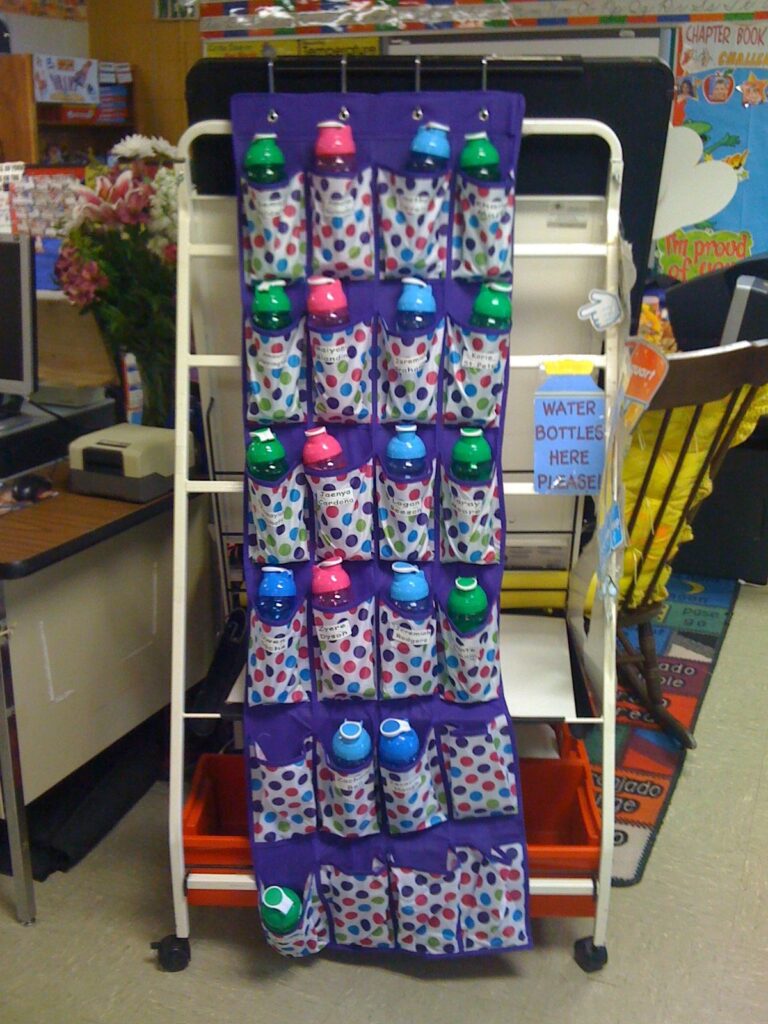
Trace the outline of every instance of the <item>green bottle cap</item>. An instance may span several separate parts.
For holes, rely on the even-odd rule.
[[[492,461],[493,457],[492,451],[480,428],[465,427],[460,429],[460,438],[455,442],[452,452],[452,462],[462,464],[476,464]]]
[[[489,139],[486,132],[465,134],[465,144],[460,155],[460,166],[462,170],[472,172],[482,168],[497,167],[500,162],[499,152]]]
[[[475,577],[458,577],[448,597],[447,609],[449,617],[453,618],[458,616],[484,618],[488,608],[488,599],[486,594]]]
[[[285,290],[286,283],[283,279],[259,283],[254,293],[252,312],[254,316],[276,314],[292,314],[291,302]]]
[[[255,134],[246,152],[244,159],[244,171],[248,179],[258,182],[264,168],[273,168],[278,172],[274,177],[282,177],[285,166],[285,158],[276,141],[277,136],[273,133]]]
[[[259,467],[270,465],[281,460],[285,460],[286,455],[284,447],[269,428],[255,431],[252,435],[252,439],[248,447],[246,455],[249,470],[257,476]]]
[[[475,300],[472,310],[473,315],[497,321],[505,321],[511,324],[512,312],[511,295],[512,285],[499,282],[492,282],[483,284]]]
[[[261,898],[261,916],[264,926],[269,930],[277,934],[285,934],[293,930],[299,922],[302,911],[302,901],[298,894],[290,888],[274,885],[265,889]]]

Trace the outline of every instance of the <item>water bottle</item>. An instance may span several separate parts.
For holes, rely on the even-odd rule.
[[[386,447],[384,461],[387,472],[393,479],[407,481],[424,479],[428,471],[426,447],[418,435],[414,424],[397,424],[395,428],[395,433],[390,439]]]
[[[356,147],[350,125],[337,121],[324,121],[317,124],[317,133],[314,150],[315,156],[315,172],[322,174],[351,173],[355,171],[356,165]]]
[[[347,464],[343,450],[338,440],[328,433],[324,426],[307,429],[304,433],[306,438],[302,453],[302,459],[305,469],[311,472],[318,471],[343,470]]]
[[[349,312],[347,299],[340,281],[329,277],[321,276],[313,276],[308,279],[308,295],[307,299],[308,327],[320,330],[342,327],[349,322]]]
[[[403,287],[397,303],[396,312],[396,327],[399,332],[428,332],[434,327],[436,320],[436,302],[430,285],[418,278],[408,277],[403,279]]]
[[[449,594],[447,605],[447,613],[452,624],[459,633],[469,633],[477,629],[484,623],[488,610],[488,599],[486,594],[475,577],[458,577],[455,581],[454,586]]]
[[[360,721],[345,720],[334,734],[332,741],[332,754],[335,767],[342,772],[356,770],[363,766],[370,758],[372,747],[370,735]]]
[[[474,326],[502,331],[510,331],[512,318],[512,310],[511,297],[512,287],[511,283],[497,282],[483,284],[474,302],[470,319],[470,324]]]
[[[246,179],[252,185],[280,184],[286,179],[285,164],[285,158],[276,141],[277,137],[275,133],[255,134],[245,154],[243,168]]]
[[[418,759],[420,745],[418,735],[407,720],[394,718],[386,718],[380,723],[379,750],[379,758],[382,766],[391,770],[401,772],[413,767]]]
[[[277,935],[289,934],[298,924],[302,913],[302,901],[300,897],[294,890],[287,887],[273,885],[268,887],[263,891],[260,902],[260,908],[262,923],[269,931]]]
[[[284,622],[290,614],[296,594],[296,588],[293,571],[287,568],[272,566],[264,566],[261,571],[261,576],[258,590],[256,606],[260,617],[265,623],[274,624]]]
[[[246,452],[246,462],[249,473],[259,482],[271,482],[282,478],[288,470],[288,465],[284,447],[269,428],[254,431]]]
[[[487,133],[481,132],[465,134],[465,144],[460,155],[460,168],[476,180],[491,182],[501,182],[500,157],[499,152],[489,139]]]
[[[259,328],[272,331],[284,329],[289,326],[292,320],[292,309],[290,300],[285,290],[286,282],[281,280],[263,282],[258,285],[254,293],[252,308],[252,317],[254,325]]]
[[[334,609],[342,606],[350,602],[352,598],[351,580],[344,568],[340,557],[325,560],[313,566],[312,571],[312,599],[315,607],[323,609]]]
[[[392,567],[393,577],[389,593],[392,605],[398,610],[409,616],[418,617],[426,615],[432,611],[433,606],[428,582],[424,573],[419,567],[411,563],[403,562],[395,562]]]
[[[456,480],[470,482],[488,482],[491,478],[493,470],[493,456],[492,451],[480,428],[464,427],[460,429],[460,436],[453,446],[451,458],[451,472]]]
[[[406,167],[411,171],[441,171],[447,168],[450,156],[449,126],[436,122],[428,122],[418,128],[416,134],[411,142],[409,156]]]

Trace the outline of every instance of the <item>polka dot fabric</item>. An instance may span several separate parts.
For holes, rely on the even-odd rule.
[[[398,481],[388,476],[382,466],[377,465],[378,526],[379,558],[391,561],[431,561],[434,557],[435,534],[433,484],[434,476],[434,464],[429,476],[419,481]]]
[[[416,621],[397,612],[382,601],[379,605],[379,621],[378,634],[380,669],[379,678],[381,699],[396,699],[430,695],[436,691],[438,683],[437,638],[436,621],[434,615]]]
[[[340,330],[330,331],[309,330],[313,369],[312,380],[314,411],[319,418],[327,422],[367,423],[371,421],[373,404],[371,375],[372,359],[372,326],[368,323],[359,323]]]
[[[374,277],[374,230],[373,223],[372,168],[365,168],[354,176],[310,174],[310,192],[312,211],[312,267],[314,273],[330,274],[340,278],[366,279]]]
[[[246,414],[249,423],[305,422],[307,417],[307,387],[304,330],[305,324],[303,317],[287,332],[264,332],[255,330],[249,317],[244,326],[246,379],[247,383]]]
[[[462,635],[453,626],[444,610],[440,608],[438,612],[439,630],[438,654],[442,684],[442,696],[446,701],[458,703],[471,703],[486,702],[497,698],[500,693],[501,672],[500,668],[498,615],[495,604],[491,610],[486,625],[470,635]]]
[[[441,748],[448,778],[453,818],[463,819],[503,815],[517,815],[519,808],[515,777],[512,768],[514,764],[514,750],[506,717],[500,715],[490,721],[483,732],[463,731],[461,726],[446,726],[441,733]]]
[[[377,191],[379,214],[381,276],[389,278],[415,274],[427,278],[445,277],[448,250],[450,195],[450,173],[435,175],[403,175],[380,167],[377,178]]]
[[[247,478],[248,494],[248,521],[247,525],[249,557],[255,562],[273,564],[305,561],[309,559],[309,538],[305,515],[306,480],[302,468],[297,466],[280,482],[272,484],[257,482],[249,474]]]
[[[473,848],[456,848],[460,863],[459,874],[461,917],[461,927],[464,949],[469,952],[486,949],[499,950],[528,945],[530,940],[527,924],[523,846],[519,844],[507,844],[498,851],[488,856]]]
[[[502,516],[498,479],[495,475],[490,483],[465,483],[456,480],[441,466],[441,514],[440,553],[442,562],[463,562],[481,565],[493,564],[500,562],[503,539]]]
[[[303,906],[301,918],[295,928],[288,934],[278,935],[265,927],[263,929],[267,943],[283,955],[295,958],[307,956],[320,952],[329,942],[330,934],[326,913],[318,894],[315,878],[312,874],[308,879],[303,891]],[[265,886],[260,884],[258,892],[263,893]]]
[[[459,950],[458,928],[459,922],[459,896],[456,873],[452,872],[445,875],[420,871],[408,868],[391,867],[391,883],[397,925],[398,945],[402,950],[427,955],[456,954]]]
[[[348,773],[337,771],[329,764],[321,744],[318,743],[317,751],[318,761],[317,786],[321,828],[344,838],[355,838],[376,834],[380,831],[377,810],[376,775],[372,757],[368,765]]]
[[[369,560],[373,558],[373,528],[374,504],[373,464],[371,460],[358,468],[331,477],[306,474],[313,498],[315,526],[316,557],[320,559],[338,555],[345,559],[360,560]]]
[[[445,809],[446,801],[434,730],[430,729],[417,763],[408,770],[396,771],[379,764],[389,832],[393,834],[413,833],[430,828],[447,820]]]
[[[256,843],[271,843],[316,832],[317,815],[312,775],[313,767],[312,742],[309,736],[303,743],[302,755],[294,761],[280,765],[269,764],[259,744],[251,744],[251,797],[253,812],[253,838]]]
[[[509,357],[509,334],[464,327],[448,317],[444,364],[443,399],[443,418],[446,423],[481,425],[487,427],[498,426],[500,422],[506,370]]]
[[[341,945],[377,949],[394,949],[394,932],[388,890],[388,871],[382,866],[370,874],[348,874],[327,863],[320,866],[321,892],[330,909],[335,943]]]
[[[321,699],[354,698],[376,699],[375,660],[375,599],[371,597],[356,606],[344,611],[313,609],[313,635],[314,669],[318,694]]]
[[[398,333],[390,332],[384,323],[380,320],[378,337],[379,343],[379,417],[382,422],[410,421],[420,423],[434,423],[437,417],[437,392],[445,322],[441,320],[432,332],[423,334]]]
[[[267,278],[299,279],[304,277],[307,251],[307,228],[304,199],[305,176],[302,170],[292,176],[287,184],[279,187],[251,185],[243,180],[241,184],[245,223],[243,237],[244,265],[249,285]]]
[[[264,704],[290,704],[308,700],[311,693],[311,681],[306,602],[302,602],[294,617],[285,626],[262,622],[253,608],[250,614],[250,638],[248,658],[248,684],[247,698],[249,706]]]
[[[453,231],[452,272],[455,278],[489,279],[512,275],[513,228],[515,197],[513,176],[506,184],[483,184],[472,181],[464,174],[457,173]]]

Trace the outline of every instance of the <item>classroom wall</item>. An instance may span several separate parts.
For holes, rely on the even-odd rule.
[[[27,53],[71,57],[88,57],[89,34],[87,22],[7,13],[0,12],[10,31],[12,53]]]

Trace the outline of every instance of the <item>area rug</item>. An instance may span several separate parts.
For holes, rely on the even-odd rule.
[[[630,886],[640,881],[671,800],[685,760],[685,752],[657,726],[634,697],[619,687],[617,698],[616,765],[616,818],[613,885]],[[669,597],[665,610],[654,626],[664,694],[671,712],[693,732],[705,697],[728,626],[738,592],[738,582],[690,575],[673,575],[668,583]],[[598,802],[602,799],[600,731],[596,729],[587,740]],[[626,630],[635,643],[634,630]]]

